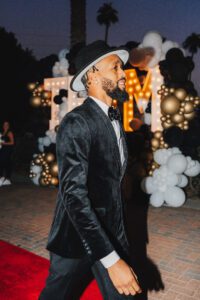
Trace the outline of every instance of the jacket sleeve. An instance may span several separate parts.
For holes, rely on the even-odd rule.
[[[57,155],[59,171],[59,186],[64,209],[66,209],[68,215],[83,244],[86,251],[92,261],[98,260],[106,256],[114,250],[114,247],[113,247],[95,214],[94,210],[92,209],[90,200],[88,197],[87,180],[89,156],[90,155],[91,137],[89,128],[84,118],[76,113],[69,113],[63,120],[60,126],[57,136]]]

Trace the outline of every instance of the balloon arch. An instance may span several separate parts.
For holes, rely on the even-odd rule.
[[[144,178],[141,184],[142,189],[150,195],[150,203],[156,207],[166,204],[174,207],[181,206],[185,201],[186,196],[182,188],[186,187],[188,183],[188,177],[193,177],[200,174],[200,162],[187,154],[186,147],[200,147],[200,139],[199,135],[200,127],[199,107],[200,101],[192,82],[188,79],[194,67],[191,57],[186,57],[183,49],[176,43],[168,40],[164,41],[159,33],[151,31],[145,35],[142,42],[138,47],[131,50],[129,64],[133,66],[125,71],[127,79],[126,86],[130,98],[123,105],[123,120],[125,132],[133,132],[132,124],[137,121],[146,124],[150,127],[152,134],[151,144],[153,153],[153,159],[148,177]],[[49,128],[44,137],[38,138],[38,146],[40,153],[34,154],[30,169],[30,177],[34,184],[45,186],[58,186],[58,170],[56,162],[55,149],[56,131],[63,116],[77,106],[83,103],[86,96],[84,93],[75,93],[70,90],[69,85],[72,77],[68,73],[68,62],[65,56],[67,52],[63,49],[59,55],[59,60],[53,68],[54,78],[44,79],[44,85],[33,84],[29,86],[33,93],[32,104],[36,106],[51,106],[51,117]],[[146,73],[142,83],[136,69],[145,69]],[[140,113],[140,121],[134,117],[134,105]],[[52,145],[55,150],[51,153]],[[116,100],[113,105],[117,105]]]

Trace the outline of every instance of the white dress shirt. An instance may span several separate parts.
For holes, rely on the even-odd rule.
[[[121,161],[121,165],[123,165],[125,159],[124,154],[123,146],[121,136],[120,125],[118,120],[115,120],[111,121],[112,124],[116,135],[119,148],[120,155]],[[101,259],[100,260],[104,267],[107,268],[108,268],[117,262],[120,258],[116,251],[113,251],[105,257]],[[104,102],[96,98],[90,96],[103,111],[108,117],[108,112],[109,106]]]

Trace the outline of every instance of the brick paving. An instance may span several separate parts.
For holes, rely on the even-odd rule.
[[[196,199],[192,209],[188,202],[184,207],[174,209],[166,207],[158,208],[149,207],[148,220],[148,230],[149,234],[148,255],[154,262],[157,266],[161,274],[165,287],[164,291],[154,292],[149,292],[148,300],[196,300],[200,299],[200,212],[200,199]],[[43,188],[34,186],[30,184],[23,184],[19,183],[8,187],[4,187],[0,189],[0,239],[4,240],[28,250],[48,259],[48,253],[45,249],[46,242],[55,204],[57,189],[53,188]]]

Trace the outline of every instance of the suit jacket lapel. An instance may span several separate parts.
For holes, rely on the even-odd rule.
[[[128,160],[128,151],[127,147],[126,136],[124,130],[122,126],[122,124],[120,121],[120,127],[122,140],[124,153],[124,159],[125,157],[124,163],[122,167],[122,178],[125,172]]]
[[[88,98],[84,101],[87,103],[88,102],[96,112],[102,119],[107,129],[107,131],[114,145],[114,152],[115,158],[120,170],[120,173],[122,173],[122,168],[120,154],[117,139],[114,129],[111,122],[108,117],[96,103],[92,99]]]

